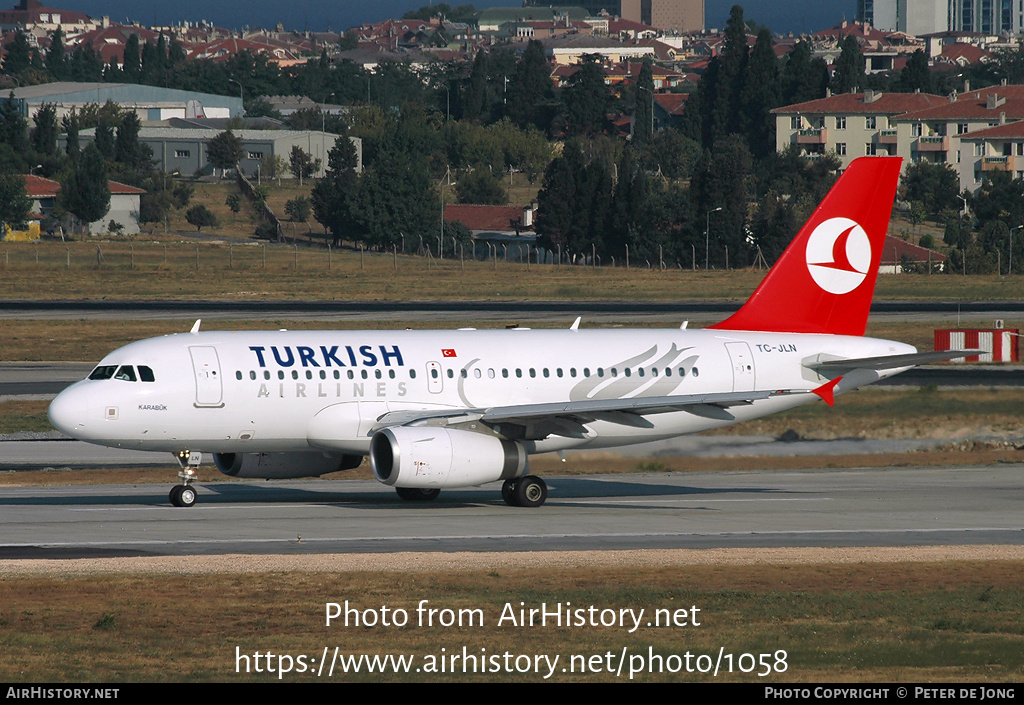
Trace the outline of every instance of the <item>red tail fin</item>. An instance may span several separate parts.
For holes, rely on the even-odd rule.
[[[710,328],[736,330],[863,335],[875,286],[880,259],[902,163],[900,157],[867,157],[855,160],[845,171],[747,302],[736,314]]]

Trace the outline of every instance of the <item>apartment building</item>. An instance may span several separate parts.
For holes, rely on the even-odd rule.
[[[983,142],[972,139],[975,135],[1006,123],[1024,120],[1024,85],[1002,85],[952,96],[942,105],[897,116],[892,119],[901,141],[909,145],[911,150],[906,154],[913,162],[926,161],[949,164],[959,173],[961,190],[977,190],[981,185],[984,172],[983,166],[984,148]],[[1000,152],[992,152],[988,156],[1002,156],[1002,143],[998,143]]]
[[[894,119],[907,113],[916,112],[947,103],[948,98],[929,94],[889,94],[867,90],[863,93],[839,94],[820,99],[778,108],[772,111],[776,118],[777,149],[781,151],[794,144],[805,156],[813,158],[831,152],[839,157],[844,168],[858,156],[910,156],[910,145],[899,145]]]
[[[1019,178],[1024,172],[1024,135],[1024,110],[1024,85],[1002,85],[946,97],[922,94],[883,94],[870,92],[835,96],[776,109],[777,149],[782,150],[793,143],[808,157],[831,152],[838,154],[844,168],[856,157],[868,155],[901,155],[909,164],[924,161],[949,164],[959,175],[961,190],[975,191],[980,187],[986,172],[997,170],[1009,171]]]
[[[986,174],[993,172],[1008,172],[1013,179],[1024,179],[1024,120],[1018,120],[975,132],[964,136],[961,140],[965,156],[961,168],[961,187],[965,176],[970,176],[972,180],[970,188],[975,189],[980,187]]]

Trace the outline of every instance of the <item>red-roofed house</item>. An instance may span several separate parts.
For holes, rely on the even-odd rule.
[[[684,111],[686,101],[690,94],[682,93],[664,93],[655,95],[655,101],[656,105],[654,113],[656,121],[662,125],[667,125],[678,128]]]
[[[189,58],[196,59],[211,59],[215,61],[225,61],[231,56],[241,51],[245,50],[255,54],[265,55],[270,62],[275,63],[282,67],[286,67],[306,62],[285,48],[251,40],[230,37],[203,44],[196,45],[189,54]]]
[[[137,35],[140,46],[148,42],[156,45],[160,37],[157,33],[141,27],[130,25],[111,24],[80,34],[68,43],[68,48],[72,51],[79,46],[90,46],[101,58],[104,64],[109,64],[113,58],[118,66],[123,65],[125,47],[131,34]]]
[[[24,30],[30,28],[52,32],[56,27],[60,26],[65,36],[72,36],[80,32],[95,28],[99,24],[87,15],[78,11],[49,8],[37,0],[22,0],[19,4],[10,10],[0,11],[0,26],[4,29],[17,29]]]
[[[528,245],[533,247],[536,237],[534,230],[535,206],[499,206],[464,204],[452,204],[444,207],[444,220],[449,223],[459,221],[469,228],[481,254],[492,246],[497,248],[500,256],[515,259],[520,258],[520,248],[524,254]]]
[[[112,221],[121,226],[120,234],[130,235],[140,233],[139,220],[140,200],[145,190],[110,180],[108,186],[111,194],[110,207],[105,216],[98,221],[88,224],[88,234],[97,234],[110,232],[109,226]],[[26,193],[33,202],[33,212],[40,215],[44,231],[54,232],[60,227],[67,229],[67,224],[57,221],[53,215],[61,185],[56,181],[32,175],[25,175]]]
[[[925,272],[930,265],[935,270],[941,271],[947,258],[941,253],[902,240],[891,235],[886,235],[882,252],[879,269],[879,273],[903,273],[904,265],[908,263],[918,266]]]

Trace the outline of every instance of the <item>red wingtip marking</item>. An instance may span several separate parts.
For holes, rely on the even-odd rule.
[[[841,376],[828,382],[813,390],[813,393],[817,395],[825,401],[827,405],[834,406],[834,389],[842,378]]]

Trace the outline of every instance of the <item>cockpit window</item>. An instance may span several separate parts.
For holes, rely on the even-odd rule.
[[[133,382],[137,381],[134,368],[129,365],[124,365],[120,367],[115,375],[115,379]]]
[[[151,368],[147,366],[140,365],[138,368],[139,377],[142,382],[154,382],[155,378],[154,374]]]
[[[93,372],[89,375],[88,379],[93,380],[102,380],[109,379],[114,376],[114,374],[117,369],[117,365],[105,365],[103,366],[99,366],[93,370]]]

